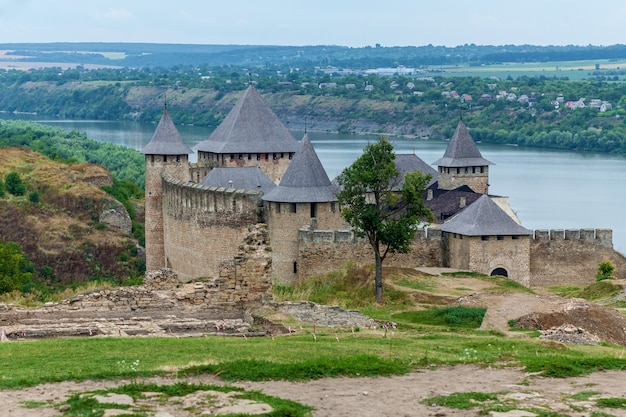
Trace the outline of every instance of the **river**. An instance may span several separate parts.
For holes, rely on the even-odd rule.
[[[614,247],[622,253],[626,253],[626,157],[605,154],[478,144],[479,148],[485,158],[496,164],[490,168],[490,194],[510,196],[510,203],[525,227],[529,229],[613,228]],[[43,119],[36,117],[20,117],[66,129],[74,129],[85,133],[94,140],[110,142],[140,150],[151,138],[156,125],[131,122],[87,121]],[[368,142],[377,140],[377,136],[360,136],[310,132],[309,137],[323,165],[331,179],[337,175],[357,157]],[[397,153],[415,153],[427,163],[432,163],[442,156],[447,146],[446,142],[399,138],[391,138]],[[208,137],[212,129],[203,127],[179,126],[179,130],[186,143],[191,147]],[[302,138],[303,132],[291,132],[298,139]],[[0,118],[16,118],[10,115],[1,114]]]

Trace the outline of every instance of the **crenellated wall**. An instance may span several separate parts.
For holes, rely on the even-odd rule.
[[[616,268],[614,274],[617,278],[626,279],[626,257],[613,249],[612,238],[612,229],[555,229],[553,230],[536,230],[531,241],[530,258],[531,286],[547,286],[569,284],[588,285],[594,282],[599,263],[610,260]]]
[[[183,278],[195,277],[218,276],[220,262],[235,257],[239,245],[248,231],[249,227],[263,222],[261,192],[212,187],[186,182],[179,181],[168,176],[163,176],[163,221],[165,256],[165,267],[175,270]]]
[[[341,230],[344,225],[337,208],[328,203],[319,204],[316,210],[312,210],[309,204],[281,204],[280,209],[273,203],[263,203],[261,192],[212,187],[175,179],[166,174],[162,178],[163,230],[164,266],[175,270],[182,279],[218,276],[224,262],[236,256],[251,227],[267,222],[268,246],[267,250],[271,255],[271,278],[285,282],[308,276],[324,274],[337,269],[349,262],[363,265],[373,263],[373,252],[366,240],[357,237],[350,230]],[[419,230],[412,244],[412,251],[407,254],[390,254],[385,261],[385,265],[406,267],[429,266],[452,267],[489,273],[496,268],[504,268],[512,279],[529,286],[547,286],[567,283],[583,285],[593,283],[599,262],[610,261],[616,266],[615,277],[626,278],[626,257],[613,250],[611,229],[570,229],[536,230],[530,238],[520,239],[493,236],[488,239],[452,239],[444,237],[439,229]]]

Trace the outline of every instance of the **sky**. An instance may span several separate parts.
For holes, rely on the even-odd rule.
[[[364,0],[169,0],[0,0],[0,43],[79,42],[126,42],[265,45],[339,45],[357,47],[380,45],[384,46],[459,45],[467,44],[488,45],[522,44],[545,45],[609,45],[626,42],[626,0],[605,0],[596,3],[584,0],[409,0],[384,1]]]

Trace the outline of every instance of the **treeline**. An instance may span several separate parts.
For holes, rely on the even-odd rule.
[[[105,142],[98,142],[89,138],[83,133],[76,131],[67,131],[57,128],[24,121],[0,121],[0,147],[25,147],[41,153],[54,160],[77,162],[87,162],[101,165],[107,167],[115,179],[119,181],[128,181],[140,189],[144,189],[145,179],[145,165],[144,156],[136,150]]]
[[[295,46],[156,44],[138,43],[51,43],[37,44],[18,43],[14,44],[0,44],[0,49],[9,50],[18,60],[44,62],[68,62],[129,67],[173,67],[179,65],[245,66],[255,68],[263,66],[285,65],[294,66],[336,66],[357,69],[404,66],[419,67],[431,65],[450,65],[463,64],[478,65],[499,62],[537,62],[600,59],[618,59],[626,57],[626,45],[592,46],[483,45],[468,44],[452,47],[432,45],[414,46],[396,46],[374,45],[357,48],[333,45]],[[117,56],[111,57],[112,51]]]

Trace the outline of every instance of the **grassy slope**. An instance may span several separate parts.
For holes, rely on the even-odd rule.
[[[399,374],[426,366],[473,363],[494,366],[524,366],[527,371],[558,377],[582,374],[600,369],[626,369],[623,347],[605,345],[593,346],[567,345],[539,340],[534,332],[515,332],[506,335],[497,331],[483,331],[465,326],[443,325],[430,317],[404,313],[447,306],[451,294],[467,294],[478,288],[499,292],[525,291],[506,280],[472,276],[458,276],[441,279],[450,281],[444,284],[438,283],[438,277],[427,276],[407,269],[391,269],[386,271],[387,280],[386,301],[382,306],[372,303],[373,288],[368,269],[347,269],[329,276],[312,279],[298,287],[279,287],[278,292],[291,299],[334,300],[343,305],[357,306],[379,320],[393,319],[397,324],[397,329],[340,329],[315,327],[287,320],[295,331],[292,335],[256,338],[226,337],[186,338],[81,338],[47,340],[0,344],[0,388],[17,388],[45,382],[72,379],[112,379],[122,377],[134,378],[158,374],[175,376],[207,373],[219,375],[226,380],[259,380],[274,379],[305,380],[327,376],[354,376]],[[127,367],[130,362],[138,366]]]
[[[97,223],[101,211],[120,204],[99,188],[98,184],[112,181],[107,168],[91,164],[66,164],[48,159],[40,154],[25,149],[5,148],[0,153],[0,179],[13,170],[19,173],[29,192],[36,190],[40,193],[40,203],[31,203],[27,196],[17,197],[8,194],[0,200],[0,235],[4,241],[18,242],[34,264],[37,274],[43,266],[52,268],[54,276],[50,279],[56,283],[66,284],[85,281],[97,275],[129,276],[132,270],[128,265],[118,261],[121,253],[127,252],[133,244],[125,233],[103,228]]]

